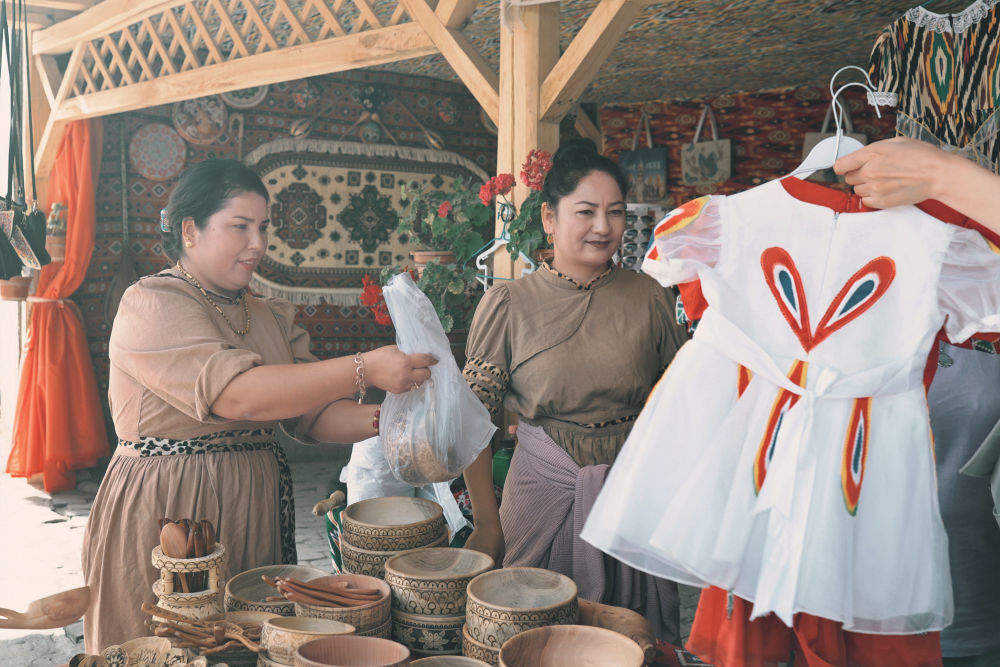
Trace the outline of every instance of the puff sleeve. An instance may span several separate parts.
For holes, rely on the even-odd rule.
[[[497,285],[486,292],[476,309],[467,339],[466,354],[467,358],[462,374],[472,390],[489,411],[495,423],[500,414],[510,381],[511,347],[510,297],[506,285]]]
[[[221,336],[217,326],[203,305],[194,297],[167,279],[149,279],[135,284],[126,290],[121,300],[109,343],[109,358],[112,363],[165,402],[194,419],[204,423],[222,423],[228,420],[212,414],[211,407],[229,383],[238,375],[262,363],[260,355],[250,350],[234,347]]]
[[[952,228],[952,237],[942,264],[939,282],[938,302],[942,312],[946,315],[945,332],[952,343],[962,343],[975,333],[1000,332],[1000,251],[990,246],[977,231],[957,226]]]
[[[722,208],[725,196],[705,196],[688,202],[671,212],[655,226],[652,240],[642,265],[642,270],[666,287],[696,280],[700,270],[714,267],[719,257],[722,243]]]

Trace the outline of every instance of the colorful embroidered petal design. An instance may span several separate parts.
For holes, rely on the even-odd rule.
[[[890,258],[882,256],[870,261],[850,278],[831,303],[812,336],[812,347],[816,346],[834,332],[867,311],[888,289],[895,276],[895,264]]]
[[[844,445],[842,468],[842,488],[845,505],[848,511],[852,516],[856,515],[863,481],[868,450],[870,427],[870,411],[871,397],[855,399]]]
[[[659,258],[655,243],[656,239],[665,237],[686,227],[696,220],[710,200],[710,196],[705,196],[689,201],[672,211],[658,223],[654,229],[653,237],[646,258],[655,260]]]
[[[738,398],[742,396],[752,379],[753,375],[751,370],[742,365],[738,365]]]
[[[767,470],[775,452],[776,444],[782,421],[789,410],[798,402],[800,395],[781,388],[771,410],[767,425],[755,458],[753,474],[755,493],[759,494],[766,477]],[[805,386],[808,363],[800,360],[796,360],[787,376],[789,380],[801,387]]]
[[[772,247],[765,250],[760,257],[765,280],[777,303],[782,314],[807,353],[813,346],[812,335],[804,287],[801,277],[790,255],[781,247]]]

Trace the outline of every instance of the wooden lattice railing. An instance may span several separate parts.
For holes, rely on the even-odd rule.
[[[212,65],[230,62],[249,56],[401,24],[410,21],[404,6],[396,1],[372,2],[368,0],[190,0],[141,18],[121,28],[88,40],[80,45],[79,65],[66,99],[114,89]]]

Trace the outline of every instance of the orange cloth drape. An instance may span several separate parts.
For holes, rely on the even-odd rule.
[[[75,485],[75,469],[95,465],[99,457],[109,455],[109,446],[91,358],[79,309],[69,298],[84,280],[94,247],[96,224],[95,192],[99,172],[102,137],[101,120],[76,121],[68,127],[60,146],[50,178],[49,202],[61,202],[67,206],[66,260],[43,267],[35,295],[48,301],[35,301],[32,307],[29,339],[22,367],[13,436],[13,446],[6,469],[13,477],[28,477],[42,472],[46,492],[72,489]]]

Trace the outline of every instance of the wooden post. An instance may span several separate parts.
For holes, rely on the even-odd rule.
[[[541,85],[559,58],[559,4],[551,3],[542,5],[525,6],[518,8],[521,20],[501,27],[500,82],[500,117],[498,125],[498,152],[497,173],[511,173],[518,177],[521,166],[529,151],[534,148],[554,152],[558,146],[559,129],[558,120],[541,120]],[[494,255],[494,275],[503,278],[515,277],[515,265],[507,254],[501,251]],[[516,206],[528,195],[528,187],[518,184],[512,193],[511,198]],[[503,224],[498,217],[496,221],[497,235],[502,230]]]

